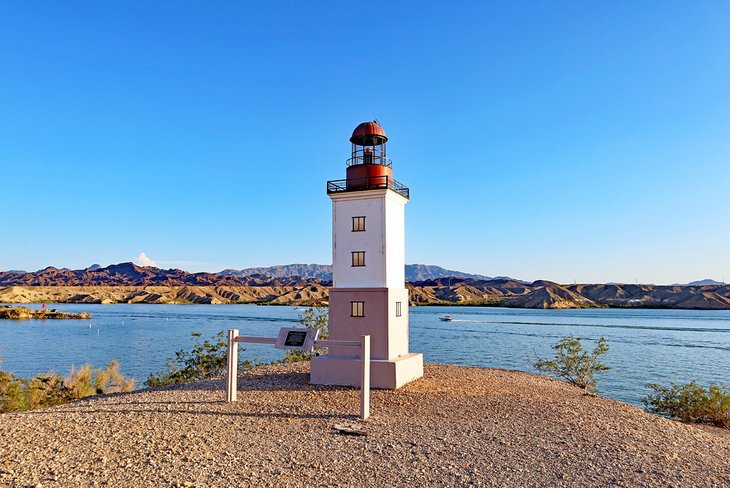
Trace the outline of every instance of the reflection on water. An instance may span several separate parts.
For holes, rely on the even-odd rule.
[[[411,307],[410,311],[411,325],[411,350],[425,353],[425,361],[533,371],[528,360],[536,355],[551,355],[550,345],[568,334],[592,340],[605,336],[611,349],[604,360],[614,369],[599,378],[600,394],[636,404],[646,392],[645,383],[685,382],[695,378],[704,385],[710,382],[730,384],[730,311],[640,310],[613,309],[565,310],[537,310],[469,307]],[[53,305],[60,310],[93,312],[93,320],[21,321],[0,321],[0,356],[4,357],[3,369],[25,377],[48,370],[66,372],[72,364],[92,363],[102,365],[115,358],[121,361],[123,371],[142,382],[150,372],[164,368],[165,362],[177,349],[191,347],[190,332],[201,332],[206,338],[221,330],[237,327],[245,335],[275,336],[279,328],[296,322],[300,311],[290,307],[272,307],[249,305],[76,305]],[[279,358],[283,353],[266,345],[246,344],[242,358],[267,362]],[[449,314],[453,322],[441,322],[438,317]]]

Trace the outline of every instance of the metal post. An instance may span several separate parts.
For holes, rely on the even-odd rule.
[[[370,414],[370,335],[365,335],[361,337],[361,348],[360,352],[362,365],[361,380],[361,398],[360,419],[367,419]]]
[[[236,401],[237,397],[237,377],[238,355],[238,343],[234,340],[239,334],[239,330],[234,329],[228,330],[227,353],[226,402]]]

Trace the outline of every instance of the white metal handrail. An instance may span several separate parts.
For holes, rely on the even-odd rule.
[[[314,346],[319,347],[359,348],[362,366],[360,380],[360,419],[367,419],[370,414],[370,335],[362,335],[359,341],[327,340],[314,340]],[[238,355],[238,342],[265,344],[276,344],[277,338],[250,336],[240,336],[237,329],[228,330],[227,355],[226,396],[226,402],[237,401]]]

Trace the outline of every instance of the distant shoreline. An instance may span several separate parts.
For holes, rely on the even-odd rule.
[[[32,309],[25,307],[12,307],[0,305],[0,320],[18,320],[39,319],[43,320],[68,319],[91,319],[92,315],[88,312],[74,313],[60,311],[53,309]]]
[[[81,270],[58,269],[51,267],[35,272],[0,272],[0,303],[100,303],[221,304],[225,303],[304,306],[327,303],[332,280],[307,276],[316,272],[321,275],[329,267],[318,265],[289,265],[281,267],[243,270],[226,270],[220,273],[189,273],[181,270],[139,266],[133,263],[121,263],[103,268],[97,265]],[[612,284],[561,284],[545,280],[527,282],[506,277],[492,278],[478,275],[433,277],[449,271],[438,267],[419,265],[406,265],[406,287],[409,292],[411,305],[458,305],[539,309],[623,308],[664,309],[730,310],[730,285],[709,280],[687,285]],[[263,272],[286,272],[284,277]]]
[[[645,309],[730,310],[730,286],[689,286],[681,287],[641,285],[563,285],[547,282],[525,285],[512,282],[500,283],[466,280],[447,286],[436,280],[407,285],[412,306],[461,306],[530,309],[592,309],[596,308]],[[252,304],[270,306],[298,306],[327,305],[329,287],[317,281],[284,285],[192,286],[14,286],[0,287],[0,303],[17,304],[135,304],[139,303],[176,305],[195,304]]]

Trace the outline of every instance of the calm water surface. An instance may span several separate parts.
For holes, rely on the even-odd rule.
[[[527,359],[533,355],[550,356],[550,345],[566,335],[576,335],[592,341],[605,336],[611,349],[604,360],[614,369],[599,378],[599,388],[602,395],[639,405],[647,383],[686,382],[696,378],[702,385],[712,382],[730,385],[730,311],[592,309],[588,310],[537,310],[469,307],[411,307],[410,311],[411,325],[411,350],[425,353],[425,361],[534,371]],[[120,360],[124,372],[137,378],[141,385],[150,372],[164,369],[166,359],[179,349],[191,347],[190,332],[201,332],[206,338],[221,330],[236,328],[243,334],[274,337],[281,326],[295,325],[300,311],[295,308],[247,305],[152,305],[138,304],[100,305],[60,304],[52,307],[66,311],[88,311],[93,313],[93,320],[54,320],[0,321],[0,356],[4,358],[1,369],[26,377],[50,370],[66,373],[70,366],[88,362],[102,366],[112,359]],[[270,346],[246,344],[242,358],[270,362],[282,354]],[[453,315],[453,322],[441,322],[438,317],[447,314]]]

